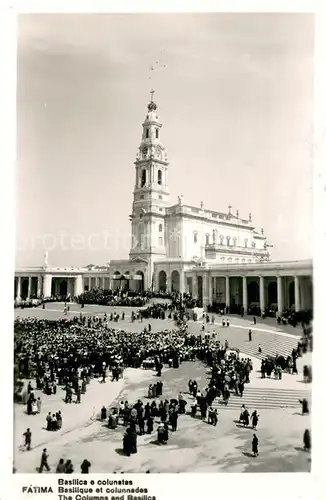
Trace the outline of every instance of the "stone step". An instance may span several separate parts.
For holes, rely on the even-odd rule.
[[[300,408],[302,404],[298,401],[304,398],[311,402],[311,395],[310,391],[283,389],[274,389],[248,388],[246,387],[242,398],[233,394],[232,393],[227,406],[226,406],[221,397],[214,400],[212,406],[215,408],[225,407],[227,409],[240,409],[244,403],[249,409],[266,409],[289,408]]]

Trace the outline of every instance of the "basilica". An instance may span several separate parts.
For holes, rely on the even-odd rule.
[[[152,91],[142,128],[141,138],[135,162],[135,180],[132,207],[130,218],[132,230],[131,246],[128,259],[111,261],[109,266],[77,268],[52,268],[46,262],[38,271],[34,270],[32,275],[29,269],[16,270],[15,289],[15,298],[21,298],[23,286],[27,296],[76,295],[95,286],[114,289],[119,288],[125,289],[175,291],[190,293],[200,300],[204,307],[215,302],[230,305],[242,305],[246,311],[249,304],[256,303],[262,308],[273,307],[281,311],[285,308],[308,309],[312,308],[312,261],[273,262],[263,229],[256,231],[250,214],[244,219],[230,205],[225,212],[208,209],[202,201],[198,207],[187,205],[181,196],[171,205],[168,180],[169,166],[167,154],[161,138],[162,124],[157,113]]]

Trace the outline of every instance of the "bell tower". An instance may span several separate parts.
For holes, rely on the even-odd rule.
[[[156,112],[157,106],[154,100],[154,91],[151,91],[151,98],[147,108],[147,113],[142,126],[142,135],[135,162],[135,185],[133,195],[133,200],[131,220],[132,224],[132,241],[130,253],[130,259],[139,259],[146,260],[151,269],[155,260],[166,257],[165,234],[165,209],[168,205],[169,196],[168,183],[168,163],[165,149],[161,139],[161,131],[162,125]],[[152,275],[152,269],[149,270],[148,275]]]

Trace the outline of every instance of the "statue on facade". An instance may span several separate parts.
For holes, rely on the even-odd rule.
[[[183,205],[183,195],[179,195],[181,196],[178,196],[178,205],[181,206]]]
[[[47,267],[48,265],[48,251],[46,251],[44,255],[44,267]]]
[[[200,207],[203,211],[204,207],[204,204],[202,200],[200,203]]]

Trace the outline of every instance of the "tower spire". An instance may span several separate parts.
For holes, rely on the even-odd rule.
[[[151,96],[151,102],[155,101],[154,100],[153,98],[154,96],[155,91],[153,88],[150,92]]]

